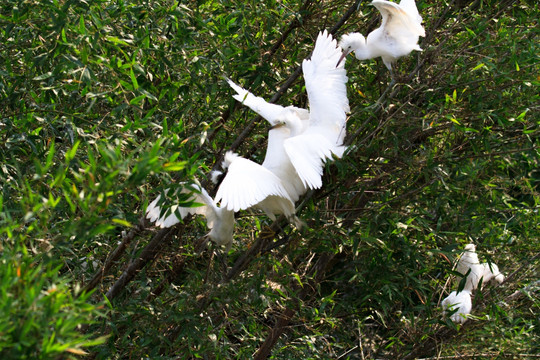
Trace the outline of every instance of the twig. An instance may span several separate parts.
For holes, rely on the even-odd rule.
[[[95,273],[93,277],[85,286],[83,290],[85,292],[90,291],[95,288],[102,279],[108,274],[110,269],[114,263],[116,261],[120,258],[125,251],[127,247],[134,238],[138,234],[145,230],[146,224],[147,223],[145,217],[140,217],[138,225],[123,237],[121,243],[111,252],[101,268]]]
[[[305,17],[301,21],[297,18],[294,19],[286,30],[282,34],[276,43],[272,47],[265,56],[264,61],[268,61],[277,51],[282,45],[290,34],[291,34],[293,30],[297,28],[310,17],[311,13],[307,12]],[[313,0],[306,0],[300,8],[298,12],[302,12],[311,6]]]
[[[170,242],[172,238],[171,234],[176,230],[173,228],[167,228],[159,231],[146,246],[142,251],[139,257],[138,257],[131,262],[123,273],[106,293],[106,295],[109,300],[113,300],[125,286],[125,285],[131,281],[138,271],[142,269],[149,261],[154,259],[160,249],[162,248]]]
[[[285,312],[279,316],[275,325],[269,332],[265,340],[253,357],[256,360],[261,360],[269,357],[272,349],[281,335],[285,332],[296,311],[291,308],[286,308]],[[316,284],[320,283],[324,278],[328,265],[335,256],[335,253],[323,253],[319,259],[309,271],[308,277],[314,277],[313,282]],[[313,287],[306,284],[300,289],[299,294],[296,299],[297,307],[299,306],[300,302],[306,298],[311,294]]]
[[[270,226],[270,230],[273,231],[273,235],[271,237],[265,236],[260,235],[253,245],[240,256],[221,282],[229,282],[245,269],[254,258],[259,254],[266,244],[273,240],[282,230],[282,226],[279,224],[285,222],[285,217],[281,216]]]

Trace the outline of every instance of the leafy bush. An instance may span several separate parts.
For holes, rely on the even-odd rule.
[[[1,276],[0,351],[4,359],[31,359],[70,358],[87,353],[82,349],[103,343],[105,338],[92,333],[85,334],[81,331],[97,321],[102,312],[99,306],[89,303],[90,293],[74,294],[65,277],[59,274],[62,265],[53,267],[51,261],[40,263],[22,248],[15,252],[4,248],[1,258],[2,268]]]
[[[347,64],[350,105],[347,156],[326,166],[323,188],[301,199],[298,214],[308,226],[298,230],[249,212],[238,214],[234,245],[228,255],[212,247],[201,249],[199,242],[207,231],[203,220],[194,216],[171,230],[157,231],[140,219],[147,204],[165,189],[196,177],[207,187],[207,175],[229,147],[256,161],[263,160],[267,128],[251,112],[236,104],[222,76],[230,77],[258,95],[283,103],[307,107],[307,97],[297,67],[310,53],[318,31],[336,26],[337,36],[352,31],[369,32],[379,25],[378,11],[362,1],[186,1],[34,1],[6,0],[0,12],[0,169],[0,236],[2,243],[0,352],[3,358],[65,358],[91,351],[89,358],[260,358],[270,353],[273,358],[408,358],[480,353],[487,358],[538,353],[538,290],[535,286],[539,231],[538,74],[538,5],[524,1],[417,1],[428,35],[419,43],[424,50],[398,61],[396,87],[388,88],[389,74],[379,60],[361,62],[351,58]],[[460,329],[442,316],[437,305],[451,289],[453,261],[467,242],[475,242],[483,260],[493,260],[510,279],[501,287],[488,287],[474,298],[473,318]],[[379,98],[383,106],[371,107]]]

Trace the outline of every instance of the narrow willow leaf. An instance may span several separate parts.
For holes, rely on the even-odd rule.
[[[471,72],[473,72],[481,68],[485,67],[485,64],[483,63],[481,63],[479,64],[472,69]]]
[[[52,72],[49,72],[45,73],[34,78],[32,79],[35,80],[39,80],[37,81],[47,79],[53,76],[53,73]]]
[[[77,140],[73,146],[72,148],[67,151],[66,150],[65,156],[66,162],[69,163],[75,156],[75,154],[80,144],[80,140]]]
[[[186,162],[184,161],[182,162],[177,162],[169,163],[165,163],[164,166],[163,165],[165,171],[179,171],[184,169],[186,164]]]
[[[79,29],[78,29],[80,34],[86,35],[86,29],[85,24],[84,17],[82,14],[79,19]]]
[[[132,67],[130,70],[130,76],[133,86],[134,89],[138,89],[139,86],[135,75]]]
[[[141,95],[139,96],[138,96],[132,99],[130,102],[131,105],[138,105],[142,100],[146,98],[146,95]]]
[[[128,227],[132,227],[133,225],[129,222],[125,220],[116,218],[113,218],[112,221],[113,222],[120,225]]]

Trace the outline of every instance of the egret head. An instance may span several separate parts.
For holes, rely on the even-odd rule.
[[[465,251],[474,252],[475,252],[476,248],[477,247],[473,244],[467,244],[464,249]]]
[[[224,169],[228,169],[228,168],[231,164],[233,162],[237,159],[241,157],[235,153],[231,151],[227,151],[225,155],[224,159],[222,163],[222,168]]]
[[[291,136],[298,134],[302,131],[302,122],[298,115],[292,107],[287,107],[277,116],[276,121],[271,127],[270,130],[281,129],[285,129],[291,133]]]
[[[337,67],[347,55],[353,51],[357,51],[363,49],[366,45],[366,39],[362,34],[358,33],[350,33],[342,36],[341,41],[340,39],[339,46],[343,49],[343,54],[338,62],[336,66]]]
[[[302,132],[303,128],[302,121],[294,109],[290,107],[286,108],[282,115],[283,115],[281,119],[287,128],[291,131],[291,135],[294,136]]]

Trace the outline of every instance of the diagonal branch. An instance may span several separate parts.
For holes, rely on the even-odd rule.
[[[109,272],[114,263],[120,258],[125,251],[127,247],[136,236],[145,230],[146,225],[146,221],[145,217],[141,217],[137,226],[124,236],[122,236],[122,241],[109,255],[101,268],[96,272],[91,280],[87,283],[83,289],[83,292],[88,292],[95,288]]]
[[[106,295],[109,300],[113,300],[144,266],[155,258],[159,251],[173,239],[172,235],[175,231],[175,227],[160,230],[146,246],[138,257],[131,262],[123,273],[111,287],[107,292]]]

